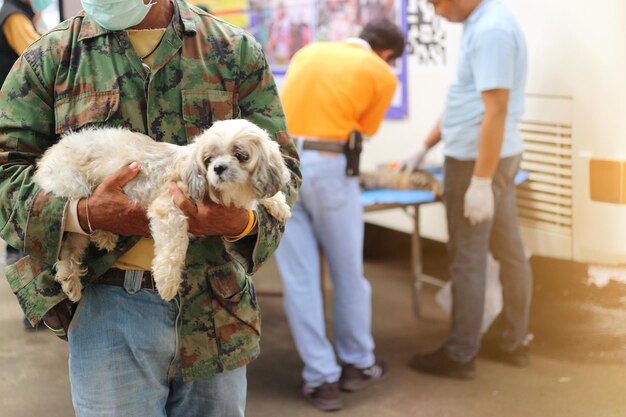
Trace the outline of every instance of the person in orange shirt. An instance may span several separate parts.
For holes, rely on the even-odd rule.
[[[354,130],[370,136],[377,131],[392,100],[398,79],[389,65],[404,53],[405,43],[403,31],[391,21],[382,19],[368,22],[358,37],[339,42],[319,42],[308,45],[295,54],[288,67],[281,94],[289,132],[300,148],[303,181],[298,201],[286,226],[285,234],[275,255],[284,285],[284,304],[297,349],[304,363],[302,394],[318,409],[328,411],[341,409],[340,390],[352,392],[366,388],[386,377],[388,369],[384,362],[376,360],[371,332],[371,286],[363,274],[362,254],[364,227],[358,178],[346,175],[346,156],[342,153],[343,145]],[[320,279],[320,259],[318,244],[322,247],[329,263],[334,289],[334,339],[337,356],[326,334]]]
[[[50,5],[51,0],[4,0],[0,13],[0,85],[3,83],[13,64],[30,44],[39,38],[40,35],[33,24],[33,20],[37,14]]]

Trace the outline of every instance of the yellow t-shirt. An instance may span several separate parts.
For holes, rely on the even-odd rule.
[[[129,36],[130,41],[135,51],[147,66],[152,67],[156,50],[157,49],[164,34],[165,34],[166,28],[160,28],[158,29],[138,29],[140,30],[130,29],[126,31]]]
[[[377,131],[392,100],[398,81],[388,64],[372,51],[359,44],[346,42],[318,42],[309,45],[297,52],[290,63],[281,92],[281,99],[285,112],[288,128],[291,135],[333,140],[346,140],[351,131],[356,130],[370,136]]]
[[[7,18],[3,27],[3,31],[9,45],[18,55],[21,55],[29,45],[36,41],[40,36],[35,29],[32,23],[26,15],[19,13],[14,13]]]

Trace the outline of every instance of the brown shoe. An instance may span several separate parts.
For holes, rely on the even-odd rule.
[[[358,368],[353,365],[343,365],[342,372],[339,382],[339,386],[342,391],[353,392],[359,391],[384,380],[388,376],[389,370],[387,366],[384,362],[376,362],[375,364],[367,368]]]
[[[465,363],[459,362],[448,357],[444,346],[432,353],[414,355],[409,362],[409,366],[417,371],[445,377],[469,380],[474,379],[476,374],[474,358]]]
[[[309,402],[318,409],[324,411],[336,411],[341,409],[342,405],[338,384],[339,383],[325,383],[317,387],[312,387],[305,383],[303,384],[302,393]]]

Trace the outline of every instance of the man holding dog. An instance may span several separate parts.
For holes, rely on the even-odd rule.
[[[189,230],[193,235],[187,256],[185,277],[176,299],[167,303],[156,294],[150,273],[151,251],[145,208],[132,204],[121,188],[142,171],[139,163],[127,165],[98,185],[90,198],[71,202],[42,193],[32,181],[35,160],[65,132],[100,126],[122,126],[165,142],[184,144],[219,119],[245,118],[265,129],[279,144],[292,175],[285,192],[290,205],[295,201],[300,181],[297,154],[287,132],[276,88],[260,45],[244,31],[220,21],[180,0],[154,2],[146,0],[82,0],[85,11],[56,27],[27,49],[7,78],[0,95],[0,176],[2,239],[29,255],[7,269],[7,277],[31,323],[42,319],[68,341],[73,403],[77,416],[244,416],[246,392],[246,365],[259,355],[260,316],[250,276],[276,249],[284,226],[261,208],[253,212],[190,200],[174,185],[171,190],[175,202],[189,218]],[[91,248],[84,263],[88,266],[82,300],[77,307],[70,305],[54,278],[54,266],[64,233],[85,233],[97,228],[123,236],[110,254]]]
[[[358,178],[358,154],[351,145],[358,141],[354,130],[371,136],[377,131],[390,104],[397,84],[397,78],[389,64],[403,54],[405,44],[404,35],[400,28],[388,20],[380,19],[367,23],[358,37],[341,42],[321,42],[308,45],[295,54],[288,68],[281,94],[290,132],[301,149],[302,167],[304,180],[299,199],[287,224],[284,238],[276,254],[284,285],[284,304],[297,349],[304,363],[302,394],[318,409],[328,411],[341,409],[340,389],[352,392],[361,390],[384,379],[388,372],[386,364],[376,360],[371,329],[371,288],[363,273],[363,241],[364,227]],[[338,358],[326,335],[323,300],[320,282],[319,244],[329,262],[334,290],[334,339]],[[351,150],[344,154],[347,145]]]

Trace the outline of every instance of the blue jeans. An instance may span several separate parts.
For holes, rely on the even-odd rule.
[[[480,331],[484,307],[487,257],[489,250],[500,265],[500,279],[503,290],[503,310],[497,321],[496,338],[503,349],[512,350],[523,344],[526,340],[531,299],[532,276],[530,266],[526,257],[520,235],[517,220],[514,179],[519,167],[521,155],[501,159],[492,182],[495,202],[495,213],[492,220],[473,225],[464,216],[464,198],[473,173],[475,161],[462,161],[446,157],[444,171],[444,203],[446,207],[449,236],[450,272],[453,302],[451,330],[446,343],[446,349],[449,356],[457,361],[466,362],[475,357],[480,348]]]
[[[177,299],[170,302],[163,301],[156,292],[144,289],[130,295],[123,287],[93,284],[86,287],[70,326],[68,343],[70,376],[73,404],[77,417],[244,417],[246,393],[246,367],[222,373],[210,379],[188,382],[182,381],[177,343],[177,323],[179,319],[179,309]]]
[[[301,166],[304,179],[299,194],[299,198],[293,210],[280,245],[276,252],[276,260],[284,283],[284,305],[296,347],[305,365],[302,376],[305,382],[313,386],[338,381],[341,371],[333,347],[326,334],[323,301],[320,279],[320,261],[319,246],[322,247],[328,262],[334,290],[334,342],[340,362],[366,368],[374,364],[374,343],[371,333],[371,286],[363,274],[363,210],[360,204],[359,178],[345,176],[345,157],[341,155],[328,155],[308,150],[301,153]]]

